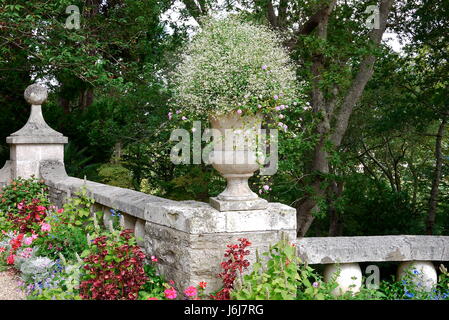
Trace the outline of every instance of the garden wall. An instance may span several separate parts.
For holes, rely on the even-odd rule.
[[[95,201],[94,210],[104,212],[104,224],[108,226],[112,216],[110,208],[121,212],[124,227],[134,230],[139,245],[143,247],[148,255],[158,256],[160,272],[169,280],[174,280],[177,285],[183,288],[204,281],[209,283],[209,290],[220,289],[221,281],[217,277],[227,244],[236,243],[238,238],[247,238],[253,243],[249,260],[254,262],[256,249],[266,251],[269,245],[278,241],[284,232],[291,239],[295,239],[296,227],[296,211],[288,206],[271,202],[266,210],[237,211],[221,212],[206,203],[194,201],[174,201],[123,188],[115,187],[67,176],[63,163],[59,161],[42,161],[39,174],[48,186],[51,200],[60,206],[84,186]]]

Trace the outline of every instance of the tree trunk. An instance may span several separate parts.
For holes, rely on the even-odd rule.
[[[344,182],[340,181],[337,182],[333,181],[330,190],[329,200],[328,198],[329,207],[328,212],[330,216],[329,236],[341,236],[343,231],[343,222],[340,215],[337,211],[335,204],[336,199],[340,197],[343,191]]]
[[[346,131],[354,106],[358,103],[366,85],[371,78],[373,74],[376,57],[373,55],[367,55],[361,62],[359,69],[348,90],[344,98],[338,113],[333,120],[329,118],[333,116],[333,110],[325,107],[331,103],[324,98],[324,94],[320,86],[320,81],[323,76],[323,68],[324,64],[319,54],[315,54],[312,67],[313,82],[312,97],[312,107],[314,112],[323,115],[323,120],[318,124],[317,129],[320,139],[315,149],[312,167],[315,174],[312,183],[312,189],[313,193],[306,195],[307,198],[301,202],[297,209],[297,237],[304,237],[314,219],[312,211],[317,209],[317,200],[324,197],[326,193],[325,187],[322,183],[329,169],[329,165],[325,148],[325,144],[328,139],[331,141],[335,148],[339,147]],[[370,39],[375,45],[379,45],[386,28],[386,23],[394,0],[380,0],[379,11],[380,29],[373,29],[370,35]],[[318,38],[327,39],[327,28],[329,17],[334,8],[335,2],[331,2],[331,6],[320,13],[316,27]],[[330,124],[335,120],[335,126],[331,133]]]
[[[438,200],[439,192],[439,186],[441,178],[442,172],[442,151],[441,149],[442,145],[442,141],[446,124],[446,118],[443,118],[438,130],[436,138],[435,147],[435,165],[432,184],[430,195],[429,203],[428,218],[427,216],[426,230],[427,234],[432,235],[434,230]]]

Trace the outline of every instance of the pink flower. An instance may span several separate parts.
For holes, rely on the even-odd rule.
[[[58,208],[57,213],[60,214],[64,212],[64,209],[62,208],[60,209],[59,210]]]
[[[264,184],[263,189],[267,191],[271,189],[270,188],[268,185],[265,185]]]
[[[154,297],[150,297],[146,300],[160,300],[158,298]]]
[[[174,285],[175,284],[173,280],[169,280],[169,284],[172,285]]]
[[[189,286],[184,292],[186,296],[191,297],[196,296],[197,294],[197,289],[193,286]]]
[[[264,64],[262,67],[262,70],[266,70],[267,68],[266,64],[265,66]]]
[[[242,110],[240,109],[238,109],[237,111],[237,115],[238,113],[239,115],[242,114]]]
[[[279,97],[276,95],[273,97],[275,100],[278,100]]]
[[[169,289],[166,289],[164,292],[166,298],[171,299],[175,299],[177,297],[177,293],[175,289],[173,287]]]
[[[6,250],[6,248],[4,247],[0,247],[0,253],[3,252],[7,251]]]
[[[34,233],[33,233],[31,237],[33,241],[34,240],[39,237],[38,236],[38,235]]]
[[[23,202],[20,202],[17,206],[17,207],[19,210],[23,209],[24,205]]]
[[[168,119],[171,120],[172,118],[173,113],[171,112],[169,112],[168,115]]]
[[[23,241],[25,245],[31,245],[33,241],[33,238],[31,237],[25,237]]]
[[[151,256],[151,261],[154,262],[158,262],[158,260],[155,256]]]
[[[258,104],[258,107],[259,109],[262,108],[262,105]]]
[[[181,119],[184,121],[187,120],[187,117],[183,116],[182,117]]]
[[[37,206],[37,210],[40,211],[45,211],[46,209],[46,207],[42,206]]]
[[[42,223],[41,227],[41,231],[45,232],[49,232],[51,229],[51,228],[50,224],[43,222],[45,223]]]
[[[275,109],[276,111],[280,111],[281,109],[281,107],[280,106],[276,106]]]

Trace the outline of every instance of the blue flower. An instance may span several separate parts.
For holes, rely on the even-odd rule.
[[[418,270],[414,269],[413,272],[413,274],[418,275],[420,272]]]
[[[405,294],[405,296],[409,298],[413,298],[414,296],[414,294],[408,291],[406,291]]]

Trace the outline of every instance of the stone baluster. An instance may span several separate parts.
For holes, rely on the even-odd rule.
[[[407,261],[401,263],[398,268],[397,274],[398,280],[403,280],[406,276],[409,271],[412,275],[410,280],[419,288],[421,288],[425,291],[430,291],[437,283],[438,278],[436,270],[433,263],[430,261]]]
[[[339,286],[333,290],[332,294],[335,296],[339,296],[349,291],[353,293],[359,292],[362,284],[362,272],[360,267],[358,263],[344,263],[340,264],[326,264],[324,272],[324,279],[327,283],[334,279]],[[337,273],[339,275],[336,277]]]

